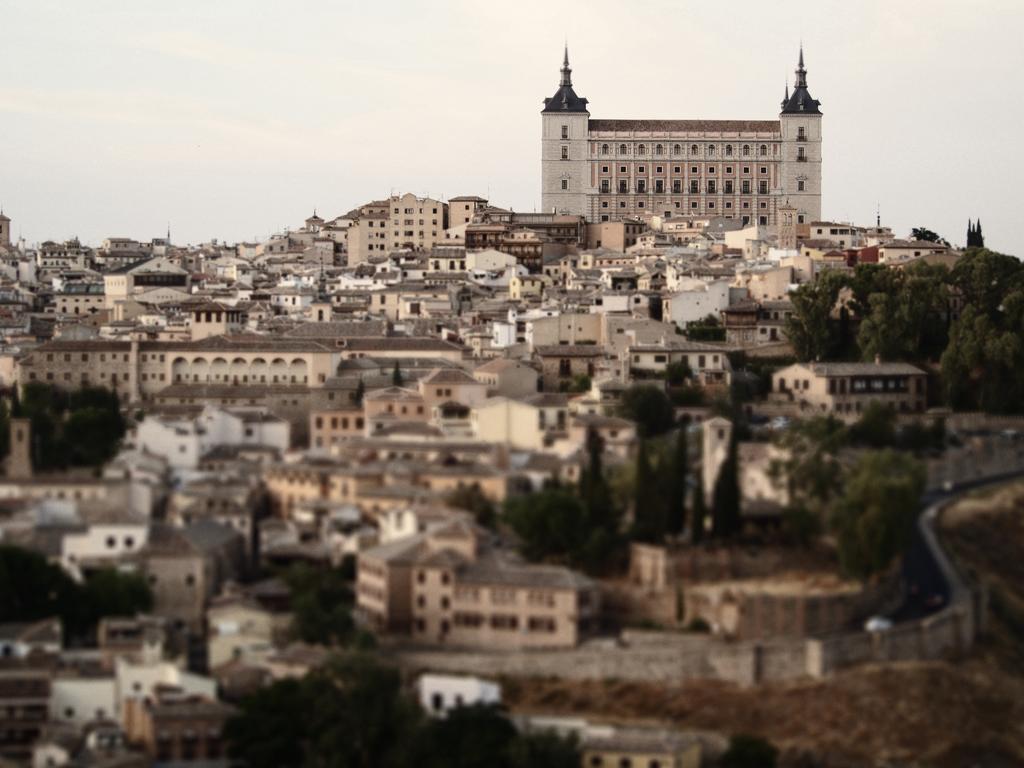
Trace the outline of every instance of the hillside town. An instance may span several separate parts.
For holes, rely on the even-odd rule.
[[[543,102],[542,212],[511,210],[473,191],[445,199],[398,192],[345,212],[312,209],[307,219],[260,241],[183,244],[171,236],[30,242],[12,237],[15,203],[0,218],[0,766],[131,768],[135,766],[460,765],[444,755],[479,750],[497,765],[605,768],[869,764],[845,762],[771,729],[659,723],[656,711],[611,715],[576,694],[590,686],[713,685],[747,693],[785,684],[826,685],[865,670],[966,658],[1010,609],[953,560],[940,532],[943,509],[964,493],[1024,472],[1024,264],[988,249],[974,211],[961,245],[925,227],[897,233],[881,222],[822,219],[820,109],[809,93],[803,52],[777,121],[634,121],[594,119],[574,88],[566,49],[557,94]],[[892,746],[893,765],[919,764]]]

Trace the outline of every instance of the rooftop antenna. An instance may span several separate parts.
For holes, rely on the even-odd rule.
[[[880,220],[880,203],[876,203],[876,227],[879,228],[881,227]]]

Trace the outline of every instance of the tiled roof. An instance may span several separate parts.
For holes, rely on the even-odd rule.
[[[710,132],[735,133],[781,133],[780,122],[776,120],[705,120],[591,119],[588,123],[589,131],[623,132],[628,131],[655,131],[685,133],[689,134]]]

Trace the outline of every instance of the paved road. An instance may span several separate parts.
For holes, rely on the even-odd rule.
[[[901,576],[905,601],[891,617],[896,623],[918,619],[937,611],[946,606],[950,598],[950,585],[943,575],[921,531],[920,525],[915,525],[912,541],[902,561]],[[1024,474],[1018,471],[957,484],[949,491],[930,491],[922,496],[921,503],[922,514],[930,514],[934,505],[974,488],[1007,481]]]

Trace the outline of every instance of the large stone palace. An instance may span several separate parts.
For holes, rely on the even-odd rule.
[[[588,221],[597,222],[651,214],[666,217],[693,215],[739,218],[746,223],[774,225],[779,207],[787,203],[797,210],[797,223],[809,223],[821,218],[821,103],[810,95],[801,47],[793,92],[787,86],[778,120],[703,120],[591,119],[587,99],[578,96],[573,88],[567,48],[561,72],[561,82],[553,97],[545,99],[542,114],[542,198],[544,210],[585,216]]]

